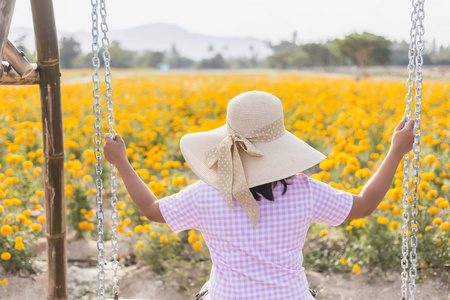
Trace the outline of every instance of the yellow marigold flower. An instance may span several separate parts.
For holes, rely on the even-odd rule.
[[[428,155],[424,158],[424,161],[427,163],[435,163],[437,161],[436,157],[432,154],[430,154]]]
[[[328,235],[327,231],[323,230],[318,234],[322,237],[324,237]]]
[[[140,225],[136,225],[138,226],[135,226],[134,231],[135,229],[135,232],[139,233],[143,231],[144,230],[144,226]]]
[[[16,220],[23,223],[24,222],[27,220],[27,217],[23,215],[18,215],[16,218]]]
[[[42,169],[40,167],[36,167],[38,168],[35,168],[33,172],[33,176],[36,178],[38,177]]]
[[[8,252],[3,252],[0,257],[1,257],[2,260],[9,260],[11,258],[11,254]]]
[[[377,222],[381,224],[386,225],[389,221],[388,219],[382,216],[380,216],[377,218]]]
[[[32,223],[32,221],[30,220],[26,220],[24,223],[25,226],[30,226]],[[15,231],[16,229],[14,229],[14,226],[13,227],[13,228]]]
[[[42,228],[42,225],[41,225],[37,223],[32,223],[31,225],[31,229],[37,232],[38,230],[39,232]]]
[[[198,241],[194,242],[192,246],[194,250],[199,251],[202,247],[202,243]]]
[[[159,162],[157,162],[153,164],[153,169],[158,172],[159,171],[162,169],[162,164]]]
[[[359,178],[369,177],[373,174],[372,173],[369,169],[365,168],[361,169],[360,169],[355,172],[355,176]]]
[[[348,231],[352,229],[354,227],[350,225],[349,224],[346,228],[346,231]]]
[[[391,230],[397,229],[399,224],[398,223],[398,222],[393,221],[391,222],[390,223],[390,229],[393,229]]]
[[[394,216],[398,215],[399,211],[400,210],[396,207],[394,207],[391,212],[392,215]]]
[[[184,182],[184,177],[180,176],[181,177],[177,177],[173,178],[172,183],[175,186],[179,186],[183,184]]]
[[[38,197],[43,197],[44,196],[44,192],[40,191],[35,191],[35,195]]]
[[[4,192],[0,189],[0,198],[5,198],[6,197],[6,193]]]
[[[15,199],[11,199],[11,203],[12,205],[16,205],[18,206],[22,204],[22,201],[20,199],[14,198]]]
[[[383,201],[385,200],[381,201],[379,205],[378,206],[378,207],[383,209],[385,210],[389,210],[391,207],[391,205],[385,201]]]
[[[15,245],[15,249],[20,250],[22,250],[24,247],[24,245],[21,241],[20,243],[16,243]]]
[[[433,224],[438,225],[442,223],[444,221],[440,218],[436,218],[433,220]]]
[[[0,280],[0,285],[2,285],[6,284],[8,280],[7,280],[6,276],[1,282]]]
[[[129,219],[125,219],[123,222],[123,223],[125,226],[129,226],[131,224],[131,220]]]
[[[359,274],[361,270],[358,264],[355,264],[352,269],[353,269],[353,271],[354,273]]]
[[[443,198],[441,197],[439,198],[437,198],[435,202],[438,207],[443,209],[448,207],[449,206],[449,202]]]
[[[434,199],[437,195],[439,193],[435,190],[431,190],[427,193],[426,197],[430,200]]]
[[[346,259],[342,256],[340,259],[340,263],[343,264],[348,264],[348,260]]]
[[[2,205],[0,205],[0,213],[2,213],[4,209]]]
[[[168,239],[166,234],[164,234],[160,236],[160,241],[163,242],[167,241]]]
[[[441,188],[441,190],[445,191],[449,188],[448,187],[447,185],[443,185]]]
[[[5,208],[11,205],[12,205],[11,200],[7,199],[5,199],[4,201],[3,199],[3,204],[5,207]]]
[[[90,175],[87,175],[83,176],[83,181],[87,182],[91,182],[93,180],[91,176]]]
[[[155,237],[156,235],[156,233],[154,232],[150,232],[150,234],[148,234],[152,237]]]
[[[43,209],[42,205],[35,205],[34,208],[36,210],[42,210]]]
[[[32,212],[29,210],[25,210],[23,213],[24,216],[28,217],[32,215]]]
[[[450,228],[450,224],[448,222],[444,222],[440,224],[440,228],[443,230],[448,230]]]
[[[379,154],[377,153],[371,153],[370,156],[371,159],[375,160],[379,158]]]
[[[434,173],[430,172],[426,172],[422,174],[421,179],[428,181],[435,179],[434,178]]]
[[[26,169],[28,170],[29,169],[33,166],[33,163],[30,161],[26,161],[22,163],[22,166]]]
[[[11,234],[12,233],[12,229],[11,226],[7,225],[3,225],[0,229],[0,233],[5,236],[7,236]]]
[[[319,165],[322,170],[326,171],[330,170],[333,166],[333,165],[332,161],[331,161],[327,159],[323,160],[320,164],[321,165]]]
[[[429,208],[428,211],[429,211],[432,216],[433,214],[433,216],[437,214],[439,210],[437,207],[433,206]]]
[[[139,249],[141,249],[144,245],[142,241],[138,241],[136,247]]]
[[[167,177],[169,175],[169,171],[166,169],[165,169],[161,171],[161,176],[163,177]]]
[[[425,231],[427,231],[433,228],[431,227],[433,226],[429,225],[425,227]]]
[[[19,236],[17,236],[14,240],[15,243],[23,242],[23,238]]]
[[[46,221],[46,217],[44,216],[38,216],[37,220],[38,220],[39,223],[45,223]]]
[[[126,236],[130,236],[134,234],[133,233],[132,231],[128,231],[126,234],[128,235]]]
[[[123,201],[118,201],[116,205],[117,210],[119,210],[123,208],[125,204],[125,202]]]
[[[194,235],[189,235],[188,240],[189,243],[192,244],[197,241],[197,237],[194,233]]]
[[[422,191],[428,189],[430,185],[428,182],[420,182],[418,186],[418,190]]]
[[[13,174],[13,170],[12,169],[8,169],[5,171],[5,175],[8,176],[14,175]]]

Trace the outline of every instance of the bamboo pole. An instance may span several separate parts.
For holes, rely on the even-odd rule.
[[[8,40],[4,50],[4,56],[5,60],[9,62],[10,64],[14,69],[20,76],[21,77],[26,77],[30,75],[33,71],[34,69],[33,67],[24,56],[25,54],[21,52]]]
[[[0,3],[0,61],[2,60],[3,56],[3,51],[5,46],[7,42],[9,31],[12,19],[14,9],[15,5],[15,0],[2,0]],[[0,73],[3,73],[3,69],[1,65],[0,68]]]
[[[25,77],[20,76],[12,67],[10,63],[6,61],[2,61],[1,66],[3,71],[0,75],[0,85],[30,85],[39,84],[39,75],[37,69],[37,64],[31,64],[33,69],[31,73],[30,73]]]
[[[57,37],[52,0],[31,0],[32,13],[35,36],[40,92],[42,119],[44,166],[44,180],[46,211],[46,225],[48,272],[48,279],[47,300],[67,299],[67,269],[65,207],[64,190],[64,158],[63,125],[60,80],[60,63]]]

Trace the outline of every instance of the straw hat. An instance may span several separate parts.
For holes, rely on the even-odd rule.
[[[229,102],[227,110],[227,123],[223,126],[207,132],[191,133],[183,136],[180,142],[180,147],[185,160],[196,175],[205,182],[221,191],[230,206],[234,208],[231,198],[231,194],[242,205],[238,198],[248,198],[249,188],[286,178],[312,167],[327,157],[284,129],[282,102],[275,96],[266,92],[256,91],[250,91],[236,96]],[[259,207],[255,207],[255,203],[243,205],[251,220],[254,213],[259,218]],[[257,220],[252,220],[256,227]]]

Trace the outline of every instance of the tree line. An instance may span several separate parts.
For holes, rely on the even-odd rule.
[[[291,41],[284,40],[275,45],[270,42],[266,43],[273,51],[272,55],[262,58],[257,55],[252,46],[249,47],[251,57],[224,58],[222,50],[214,51],[213,44],[208,47],[209,57],[196,61],[182,55],[174,44],[169,51],[148,51],[139,52],[125,49],[116,41],[112,41],[109,47],[109,51],[111,55],[111,67],[120,68],[209,69],[269,68],[284,69],[300,69],[313,67],[356,66],[357,75],[364,75],[367,66],[382,65],[408,65],[409,42],[401,41],[391,41],[382,36],[366,32],[350,34],[341,39],[330,40],[323,43],[297,43],[297,35],[294,31]],[[79,42],[72,37],[62,37],[60,41],[60,56],[62,68],[92,68],[92,53],[83,53]],[[450,65],[450,47],[438,46],[434,43],[426,44],[423,59],[424,65]],[[32,56],[21,44],[19,39],[19,49],[25,52],[28,56]]]

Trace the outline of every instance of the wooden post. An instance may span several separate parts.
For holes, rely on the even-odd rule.
[[[60,79],[60,62],[57,37],[52,0],[31,0],[31,4],[36,46],[37,60],[37,66],[39,74],[39,79],[42,119],[44,166],[44,182],[46,210],[46,225],[48,272],[48,282],[47,299],[52,300],[68,299],[67,284],[67,257],[64,186],[64,158],[63,125]]]

